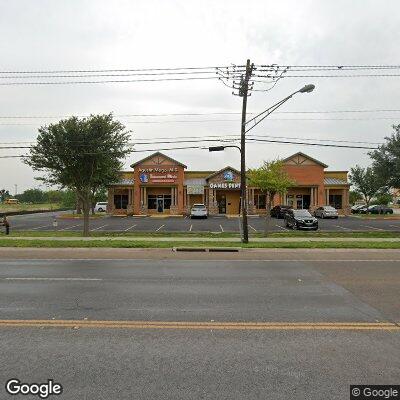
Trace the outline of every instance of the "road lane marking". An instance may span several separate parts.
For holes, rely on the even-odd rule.
[[[105,225],[103,225],[96,228],[91,229],[91,231],[93,231],[98,230],[107,226],[107,224]]]
[[[338,225],[334,225],[335,227],[340,228],[344,230],[352,230],[349,228]]]
[[[104,279],[98,278],[58,278],[34,277],[6,277],[5,280],[28,280],[33,281],[41,280],[50,281],[101,281]]]
[[[191,223],[189,230],[191,233],[193,226],[193,225]]]
[[[106,329],[128,329],[185,330],[264,330],[285,331],[290,330],[294,331],[307,330],[366,331],[400,331],[400,326],[394,323],[382,322],[375,323],[355,322],[349,322],[345,323],[339,322],[241,322],[193,322],[189,321],[181,322],[151,321],[106,321],[96,320],[92,321],[88,320],[0,320],[0,327],[44,327]]]
[[[283,227],[279,225],[274,225],[279,228],[287,231],[288,229],[285,227]]]
[[[71,229],[76,227],[83,226],[80,224],[76,224],[78,225],[74,225],[60,229],[60,231],[65,231],[63,230]]]
[[[165,225],[164,224],[160,226],[160,227],[156,229],[156,232],[161,230]]]
[[[124,230],[125,231],[127,231],[134,228],[134,227],[138,225],[136,224],[133,225]]]
[[[219,225],[222,232],[224,232],[224,230],[221,224]]]
[[[257,232],[257,229],[256,229],[252,226],[249,224],[248,226],[256,232]]]

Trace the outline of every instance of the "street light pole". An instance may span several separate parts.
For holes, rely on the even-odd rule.
[[[245,75],[242,79],[241,84],[239,91],[239,96],[243,97],[242,108],[241,131],[241,170],[240,168],[241,176],[241,202],[242,224],[242,233],[243,231],[242,242],[244,243],[248,243],[248,233],[247,210],[246,170],[246,161],[245,157],[246,153],[245,149],[246,143],[246,120],[247,100],[249,84],[249,81],[252,73],[253,65],[250,64],[250,60],[248,58],[246,65],[246,70]]]

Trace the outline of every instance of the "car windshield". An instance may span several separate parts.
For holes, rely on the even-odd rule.
[[[204,209],[206,208],[205,205],[201,204],[194,204],[192,208],[195,209]]]
[[[325,210],[330,211],[336,211],[336,209],[335,208],[330,206],[328,206],[324,207]]]
[[[311,215],[308,210],[293,210],[293,212],[294,216],[299,217],[311,217]]]

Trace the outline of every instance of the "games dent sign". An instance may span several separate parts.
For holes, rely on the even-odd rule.
[[[239,182],[234,182],[235,178],[234,172],[230,170],[227,170],[222,173],[223,182],[214,182],[209,184],[210,189],[240,189],[240,186],[241,187]]]
[[[176,183],[178,178],[178,167],[164,168],[154,167],[156,168],[139,168],[139,179],[141,183],[147,184],[151,184],[162,183],[160,184]]]

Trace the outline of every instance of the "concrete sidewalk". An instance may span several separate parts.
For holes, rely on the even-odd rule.
[[[240,242],[240,238],[236,237],[211,238],[207,237],[154,237],[136,237],[132,236],[110,237],[28,237],[0,236],[1,239],[13,241],[14,240],[28,240],[65,241],[138,241],[179,242],[218,242],[222,243],[227,242]],[[250,238],[249,241],[254,243],[275,242],[358,242],[400,242],[400,237],[386,238],[368,238],[346,237],[272,237],[270,238]]]

